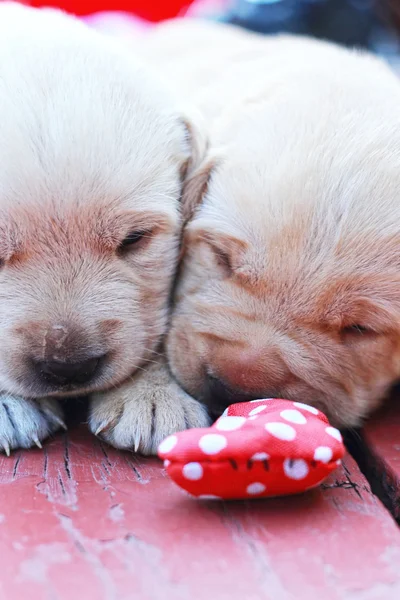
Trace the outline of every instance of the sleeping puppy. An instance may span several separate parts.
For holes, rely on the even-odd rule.
[[[207,119],[210,144],[207,158],[186,183],[185,201],[198,209],[184,232],[184,257],[167,345],[169,362],[173,374],[188,393],[206,403],[216,415],[232,402],[263,397],[282,397],[312,404],[325,411],[336,426],[356,426],[381,402],[400,373],[400,82],[387,66],[375,57],[321,42],[288,36],[263,38],[220,25],[178,23],[161,26],[149,42],[148,61],[158,56],[160,68],[187,100],[195,103]]]
[[[39,12],[19,5],[0,4],[0,331],[0,447],[9,453],[10,449],[36,444],[64,424],[59,398],[87,394],[91,396],[89,424],[92,432],[104,432],[105,438],[116,446],[150,452],[164,436],[175,430],[206,423],[205,410],[172,382],[149,391],[141,379],[147,365],[153,379],[165,377],[156,351],[167,324],[169,296],[178,254],[181,225],[181,185],[186,173],[190,173],[201,153],[201,142],[191,125],[186,123],[175,101],[125,51],[61,12]]]

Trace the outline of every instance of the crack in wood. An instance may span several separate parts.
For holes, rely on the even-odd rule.
[[[145,481],[144,480],[138,468],[133,464],[128,456],[125,456],[125,461],[126,463],[131,469],[134,473],[138,481],[138,482],[142,483]]]
[[[68,479],[72,480],[72,476],[70,466],[69,444],[69,438],[67,434],[65,436],[64,461],[64,465],[65,469]]]
[[[103,443],[100,439],[97,439],[98,443],[99,446],[101,451],[104,456],[105,461],[108,466],[108,467],[112,467],[112,464],[110,460],[106,449]]]
[[[357,483],[352,481],[351,476],[351,474],[346,464],[343,464],[343,469],[346,477],[349,484],[349,488],[350,488],[357,494],[360,499],[362,499],[362,496],[358,488],[359,488],[358,484]]]
[[[345,481],[341,481],[335,480],[334,483],[327,484],[322,482],[321,487],[323,489],[353,489],[357,487],[357,484],[353,482],[347,480]]]
[[[103,469],[104,469],[105,473],[109,476],[111,475],[111,472],[108,467],[107,462],[108,461],[102,460],[101,464]]]
[[[48,451],[46,447],[44,447],[43,450],[44,459],[43,470],[43,476],[45,482],[47,480],[48,468]]]
[[[14,465],[12,476],[13,481],[16,477],[18,469],[19,464],[22,457],[22,453],[19,453],[19,454],[16,458]]]
[[[58,480],[60,485],[63,496],[66,496],[66,492],[63,480],[61,476],[61,474],[58,475]]]

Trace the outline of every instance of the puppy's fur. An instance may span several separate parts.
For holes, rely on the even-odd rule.
[[[160,440],[174,430],[205,423],[204,409],[170,382],[173,391],[166,400],[163,388],[147,390],[140,382],[146,362],[153,376],[160,370],[156,350],[167,323],[169,294],[178,255],[181,226],[181,191],[184,174],[189,174],[202,152],[202,143],[191,123],[187,124],[174,99],[118,46],[73,19],[55,11],[41,12],[3,2],[0,6],[0,332],[0,446],[6,449],[35,444],[62,425],[62,413],[56,397],[87,394],[92,395],[89,424],[93,432],[102,431],[107,440],[119,447],[131,447],[151,453]],[[78,364],[91,364],[90,377],[84,369],[76,380],[54,378],[54,370],[66,364],[74,370]]]
[[[198,209],[185,231],[185,254],[168,341],[168,355],[172,371],[186,391],[219,413],[226,404],[243,399],[277,396],[313,404],[325,411],[337,426],[356,426],[377,405],[400,375],[400,82],[387,66],[375,57],[321,42],[287,36],[266,39],[219,25],[178,23],[163,25],[149,42],[149,59],[167,57],[161,68],[186,98],[198,106],[207,120],[210,139],[209,155],[186,185],[187,202]]]

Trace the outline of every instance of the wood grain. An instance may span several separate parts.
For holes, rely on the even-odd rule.
[[[86,600],[190,600],[259,600],[320,600],[387,600],[400,598],[400,533],[389,514],[371,492],[368,484],[351,458],[321,489],[293,498],[237,503],[199,503],[189,498],[169,481],[158,461],[118,452],[101,444],[84,430],[78,429],[71,434],[58,437],[40,450],[18,452],[9,459],[0,456],[0,552],[2,558],[0,600],[66,600],[82,598]]]

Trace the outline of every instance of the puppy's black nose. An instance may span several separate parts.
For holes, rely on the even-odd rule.
[[[100,364],[102,357],[95,357],[80,362],[42,361],[36,363],[36,369],[42,379],[53,385],[60,387],[70,385],[78,385],[87,384],[94,376]]]
[[[255,398],[254,396],[246,393],[241,390],[236,390],[230,387],[221,379],[209,374],[205,378],[201,395],[201,400],[206,406],[211,416],[216,418],[220,416],[228,406],[234,403],[248,401]]]

